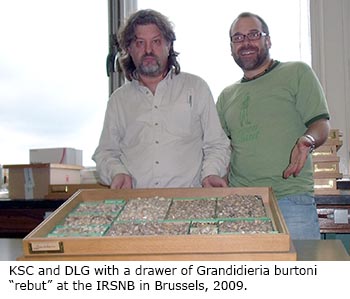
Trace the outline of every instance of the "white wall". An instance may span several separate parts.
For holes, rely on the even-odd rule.
[[[350,133],[350,1],[346,0],[310,0],[311,24],[312,52],[312,65],[320,80],[326,94],[331,116],[331,126],[335,129],[339,129],[343,134],[343,144],[338,153],[341,159],[340,164],[340,171],[345,177],[349,177]]]
[[[350,0],[310,0],[311,29],[312,66],[318,76],[325,91],[331,115],[331,125],[333,129],[339,129],[343,134],[343,144],[338,153],[341,159],[340,164],[340,172],[346,177],[350,176],[350,165],[349,161],[350,151],[350,53]]]

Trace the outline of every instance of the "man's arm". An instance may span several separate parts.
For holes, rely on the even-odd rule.
[[[283,173],[283,177],[286,179],[292,175],[294,176],[298,176],[304,166],[310,151],[322,145],[327,139],[330,131],[330,127],[328,119],[321,119],[314,122],[309,126],[304,135],[299,138],[296,143],[292,150],[290,159],[290,163]]]

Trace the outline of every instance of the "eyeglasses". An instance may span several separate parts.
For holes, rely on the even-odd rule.
[[[258,40],[263,36],[267,36],[268,34],[264,32],[255,31],[257,32],[250,32],[245,35],[246,34],[236,34],[231,36],[231,42],[234,43],[240,43],[244,41],[245,39],[246,38],[251,41]]]

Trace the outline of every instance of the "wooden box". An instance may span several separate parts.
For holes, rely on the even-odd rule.
[[[340,194],[340,192],[337,188],[337,179],[335,178],[322,178],[318,179],[314,179],[314,193],[317,195],[336,195]]]
[[[10,199],[43,199],[49,194],[49,186],[52,184],[80,184],[80,172],[82,166],[61,164],[39,163],[37,164],[29,164],[7,165],[2,166],[9,169],[9,177],[8,186]]]
[[[328,138],[330,140],[340,140],[342,136],[342,132],[338,129],[330,129],[329,135]]]
[[[236,260],[296,260],[296,254],[292,247],[289,234],[276,200],[270,188],[264,187],[257,188],[183,188],[153,189],[115,190],[107,189],[93,190],[79,190],[59,208],[27,236],[23,239],[23,249],[24,255],[21,260]],[[275,233],[245,234],[190,235],[160,235],[126,236],[110,237],[106,236],[96,237],[61,237],[49,238],[48,234],[75,208],[82,202],[97,201],[108,199],[123,199],[128,200],[138,197],[142,198],[158,196],[176,198],[200,198],[223,197],[230,194],[247,195],[257,195],[261,197],[265,207],[267,216],[272,220]]]
[[[328,137],[328,138],[324,144],[325,145],[332,145],[336,146],[337,151],[339,150],[343,143],[342,139],[341,141],[342,134],[339,129],[331,129],[329,134]]]
[[[333,161],[337,160],[337,149],[335,145],[323,145],[319,147],[312,153],[312,158],[313,162],[328,161]]]
[[[47,196],[44,198],[49,199],[67,199],[73,195],[73,194],[79,190],[84,189],[109,189],[109,186],[103,185],[98,183],[96,184],[54,184],[49,186],[49,192]]]
[[[326,178],[342,178],[342,174],[339,171],[339,163],[340,159],[341,158],[337,157],[332,161],[324,161],[314,162],[313,165],[313,169],[314,177],[315,179]]]

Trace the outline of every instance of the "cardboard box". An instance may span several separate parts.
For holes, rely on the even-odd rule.
[[[49,186],[53,184],[80,184],[80,174],[81,166],[60,164],[41,163],[39,164],[30,164],[4,165],[3,167],[9,169],[9,179],[8,183],[9,197],[11,199],[44,199],[50,192]]]
[[[109,189],[89,190],[80,190],[76,193],[27,236],[23,239],[23,249],[24,255],[19,259],[26,260],[296,260],[296,253],[293,249],[288,231],[282,215],[271,189],[267,187],[260,187],[256,188],[181,188],[114,190]],[[223,197],[230,194],[247,195],[256,195],[261,196],[268,216],[272,221],[275,229],[274,233],[247,234],[237,233],[233,234],[197,235],[184,234],[180,235],[145,235],[70,237],[49,237],[50,232],[65,219],[65,217],[81,203],[117,199],[127,200],[139,197],[143,198],[156,196],[177,198],[178,199]]]
[[[83,166],[82,157],[82,150],[78,150],[73,148],[68,148],[64,147],[62,148],[54,148],[34,149],[30,149],[30,164],[41,163],[50,163],[61,164],[76,165]]]

